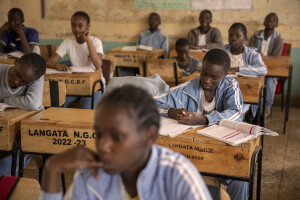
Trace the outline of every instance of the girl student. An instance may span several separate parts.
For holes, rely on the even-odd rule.
[[[174,200],[189,199],[212,199],[205,184],[196,168],[183,155],[153,144],[158,135],[158,131],[160,124],[160,117],[154,100],[147,92],[140,88],[134,86],[126,85],[110,92],[101,99],[96,109],[94,125],[96,136],[96,146],[97,152],[81,146],[76,147],[71,150],[52,157],[46,162],[42,184],[42,199],[62,199],[62,194],[58,189],[59,182],[61,173],[67,170],[83,167],[75,173],[73,187],[67,192],[67,196],[71,199],[103,199],[107,200],[124,199],[170,199]]]
[[[60,71],[68,71],[68,66],[64,64],[57,62],[67,54],[69,57],[72,66],[77,66],[84,67],[91,66],[97,69],[101,68],[102,64],[103,48],[101,40],[91,35],[89,30],[90,26],[90,18],[87,13],[82,11],[78,11],[73,14],[71,18],[71,26],[72,32],[75,37],[65,39],[56,51],[56,52],[47,62],[47,67],[56,69]],[[91,101],[91,97],[81,97],[67,96],[66,101],[64,107],[69,107],[76,101],[80,98],[80,107],[86,109],[90,109]],[[95,93],[95,104],[98,102],[101,96],[101,92],[99,91]],[[104,77],[102,80],[105,83]]]

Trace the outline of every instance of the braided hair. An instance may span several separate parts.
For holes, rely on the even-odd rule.
[[[153,125],[159,130],[160,124],[160,116],[155,102],[151,96],[144,90],[138,87],[130,85],[126,85],[112,91],[103,97],[97,106],[96,110],[96,114],[98,116],[99,108],[103,106],[111,105],[127,109],[129,117],[137,122],[137,130],[143,130]]]
[[[38,77],[42,76],[45,72],[46,70],[46,63],[44,59],[39,55],[35,53],[30,53],[23,55],[17,62],[21,64],[24,64],[32,67],[33,71],[38,75]]]

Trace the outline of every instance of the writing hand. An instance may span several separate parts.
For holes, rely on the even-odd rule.
[[[63,64],[61,64],[57,63],[55,66],[58,71],[68,71],[69,69],[67,65]]]
[[[234,73],[239,72],[239,67],[235,67],[237,68],[229,68],[228,73],[231,74],[236,74]]]
[[[189,112],[185,115],[179,116],[177,118],[178,123],[189,125],[207,125],[208,123],[208,121],[206,117],[201,114],[199,114],[195,112],[187,111]]]
[[[187,113],[191,112],[184,108],[183,109],[179,109],[171,108],[170,110],[169,108],[168,115],[168,116],[172,118],[177,120],[178,115],[179,116],[184,116],[189,114]]]

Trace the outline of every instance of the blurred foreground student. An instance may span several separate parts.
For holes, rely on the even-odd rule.
[[[58,188],[61,173],[71,169],[79,168],[74,177],[74,182],[71,188],[66,195],[68,199],[103,199],[107,200],[126,199],[157,199],[164,200],[168,199],[173,200],[192,199],[212,199],[205,184],[196,168],[183,155],[153,144],[158,135],[158,131],[160,124],[160,117],[155,102],[147,92],[137,87],[127,85],[117,89],[104,96],[101,100],[96,109],[94,126],[96,135],[96,152],[84,147],[79,146],[73,149],[52,157],[46,162],[43,178],[41,199],[62,199],[62,194]]]

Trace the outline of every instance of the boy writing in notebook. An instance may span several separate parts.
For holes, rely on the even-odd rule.
[[[0,52],[2,51],[6,53],[8,53],[14,51],[20,51],[25,53],[29,53],[32,52],[40,54],[38,33],[36,29],[27,27],[23,25],[24,21],[24,15],[21,9],[17,8],[12,8],[8,13],[8,21],[3,24],[0,29]]]
[[[210,10],[203,10],[200,14],[199,18],[200,26],[189,31],[187,38],[191,46],[191,49],[207,49],[209,50],[215,48],[220,48],[220,50],[223,46],[223,41],[222,36],[220,30],[214,27],[211,27],[210,24],[212,21],[212,14]]]
[[[177,60],[179,68],[184,70],[184,75],[187,76],[197,71],[200,71],[201,67],[201,65],[200,61],[196,58],[189,56],[190,46],[188,40],[185,38],[181,38],[176,41],[175,47],[177,54],[177,56],[173,57]]]
[[[44,80],[43,75],[46,69],[46,64],[42,57],[34,53],[30,53],[23,56],[16,62],[14,66],[4,65],[0,65],[0,102],[8,104],[14,106],[18,108],[30,110],[41,110],[44,108],[42,104]],[[0,176],[5,175],[7,176],[11,174],[11,170],[12,156],[10,152],[0,152]],[[29,157],[25,155],[25,163],[29,162]]]
[[[279,32],[274,29],[278,26],[278,16],[274,13],[269,13],[265,18],[264,23],[265,29],[256,31],[250,39],[249,46],[255,47],[259,53],[263,56],[280,56],[282,52],[283,46],[283,41]],[[265,79],[266,89],[266,102],[265,115],[267,119],[270,115],[270,113],[271,107],[273,103],[274,95],[277,82],[276,78],[267,78]]]

